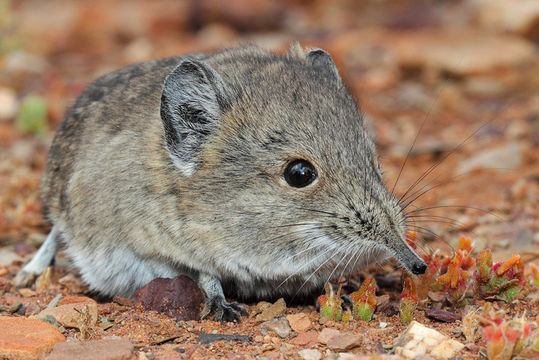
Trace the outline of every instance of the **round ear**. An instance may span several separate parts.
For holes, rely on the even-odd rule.
[[[164,127],[165,137],[169,154],[174,163],[185,175],[189,176],[193,174],[199,163],[199,154],[203,143],[219,124],[221,115],[227,106],[225,95],[225,87],[220,75],[208,65],[196,60],[183,60],[166,78],[164,84],[161,100],[160,114]]]
[[[339,75],[338,70],[330,54],[319,48],[310,50],[307,54],[306,57],[313,67],[317,67],[328,71],[335,75],[338,80],[341,80]]]

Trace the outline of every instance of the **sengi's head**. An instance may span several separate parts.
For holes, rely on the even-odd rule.
[[[191,224],[186,232],[203,239],[209,250],[222,255],[216,265],[224,272],[234,273],[248,281],[252,278],[280,280],[288,276],[299,281],[308,281],[315,286],[344,271],[350,272],[382,259],[388,254],[393,256],[412,273],[423,273],[426,267],[423,261],[405,242],[405,218],[397,201],[383,185],[374,144],[364,128],[361,115],[354,100],[343,85],[333,61],[327,53],[319,49],[306,53],[297,46],[283,56],[254,47],[229,50],[206,58],[186,59],[166,78],[162,99],[161,110],[168,152],[189,190],[182,205]]]

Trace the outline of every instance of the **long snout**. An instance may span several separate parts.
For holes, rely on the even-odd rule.
[[[425,273],[427,266],[423,259],[417,253],[413,248],[408,245],[404,239],[395,238],[387,245],[391,254],[410,272],[417,275]]]

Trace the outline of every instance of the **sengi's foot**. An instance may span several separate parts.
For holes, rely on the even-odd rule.
[[[241,322],[241,315],[248,315],[247,311],[240,305],[236,302],[228,303],[224,298],[219,296],[214,297],[206,300],[205,306],[202,312],[202,318],[204,318],[210,314],[210,313],[215,312],[215,321],[226,321],[230,322],[234,321]]]

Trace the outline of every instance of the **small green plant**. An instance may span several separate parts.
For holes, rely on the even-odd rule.
[[[341,288],[340,286],[338,290],[336,295],[334,292],[332,286],[328,283],[326,286],[326,294],[319,296],[317,300],[321,317],[323,317],[330,320],[347,322],[350,318],[349,313],[343,312],[342,307],[343,301],[340,296]]]
[[[477,297],[482,298],[495,297],[504,300],[509,303],[519,296],[523,291],[526,285],[526,281],[524,276],[523,265],[522,261],[519,255],[513,255],[508,261],[492,264],[492,257],[490,249],[485,249],[477,256],[477,267],[474,276],[474,292]]]
[[[427,298],[429,291],[436,290],[437,279],[442,268],[442,262],[445,258],[437,251],[426,251],[426,253],[421,255],[427,266],[427,268],[424,274],[417,276],[417,280],[416,283],[418,299],[423,300]],[[406,242],[417,252],[418,248],[417,243],[417,232],[413,231],[406,234]]]
[[[449,261],[446,273],[438,277],[438,283],[442,285],[443,289],[447,294],[447,298],[450,303],[455,306],[464,306],[466,303],[465,296],[470,282],[471,274],[468,270],[476,263],[471,256],[472,248],[470,239],[462,237],[459,242],[459,246],[455,254]]]
[[[415,311],[418,301],[417,291],[415,283],[410,277],[406,277],[404,281],[403,290],[400,297],[399,312],[401,320],[406,323],[410,322],[413,318],[413,312]]]
[[[494,314],[487,305],[483,308],[483,315],[478,316],[479,322],[482,326],[483,334],[486,344],[487,356],[489,360],[509,360],[513,358],[539,358],[539,317],[537,317],[535,324],[529,323],[522,317],[506,321],[500,314]],[[534,326],[535,330],[531,331]]]
[[[432,301],[447,301],[455,307],[461,307],[467,304],[468,289],[472,287],[477,298],[486,299],[494,298],[503,300],[509,303],[521,296],[526,289],[527,281],[539,287],[539,271],[535,265],[530,265],[530,281],[524,276],[523,263],[519,255],[513,255],[509,260],[492,264],[492,252],[488,249],[481,251],[475,259],[471,256],[473,249],[470,238],[461,237],[456,251],[451,258],[436,251],[421,255],[428,267],[424,275],[404,278],[403,290],[400,297],[399,311],[402,322],[410,322],[419,300],[427,300],[429,291],[434,290],[441,300],[431,297]],[[326,294],[318,298],[321,316],[338,321],[348,321],[353,317],[366,321],[372,319],[376,306],[376,284],[374,278],[366,278],[359,289],[351,294],[352,309],[343,310],[343,301],[340,296],[341,287],[335,295],[331,287],[326,287]],[[409,232],[406,236],[406,240],[414,250],[417,250],[417,233]],[[491,337],[497,336],[498,332],[505,330],[494,328],[487,331]],[[472,277],[472,270],[475,266],[475,270]]]
[[[363,282],[359,290],[349,295],[351,299],[353,304],[353,316],[359,318],[364,321],[369,321],[371,319],[376,307],[376,284],[374,278],[366,278]]]

